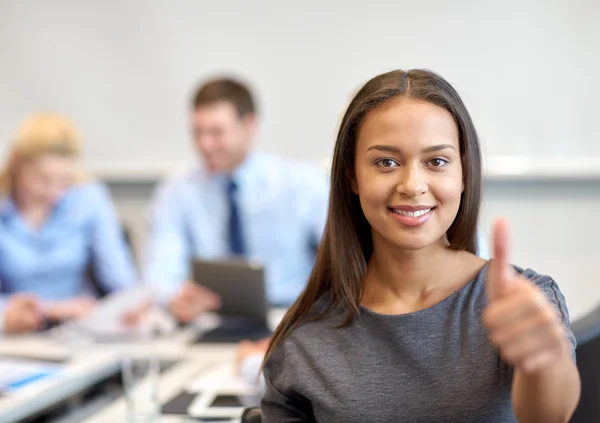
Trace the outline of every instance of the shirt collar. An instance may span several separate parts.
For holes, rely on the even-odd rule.
[[[257,166],[259,155],[259,153],[254,152],[250,152],[239,166],[230,173],[221,173],[208,175],[209,179],[221,184],[225,185],[232,179],[234,180],[238,187],[245,185],[249,181],[253,180],[253,176],[259,166]]]
[[[230,177],[235,180],[238,185],[242,185],[247,180],[251,179],[256,167],[255,165],[257,161],[257,153],[251,152],[247,156],[243,162],[233,171]]]

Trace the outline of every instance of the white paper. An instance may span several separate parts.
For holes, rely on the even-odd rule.
[[[77,328],[82,329],[96,335],[107,336],[125,336],[132,335],[139,332],[140,327],[129,327],[123,323],[123,318],[126,313],[134,311],[139,308],[148,301],[152,301],[153,298],[151,289],[143,285],[138,285],[112,294],[106,298],[85,318],[77,322]],[[164,331],[171,331],[175,326],[170,321],[166,323],[163,315],[159,316],[160,311],[155,308],[151,308],[146,313],[139,325],[147,325],[152,324],[158,327]]]
[[[33,360],[0,358],[0,390],[4,393],[10,395],[32,394],[48,387],[60,381],[64,373],[64,365]]]

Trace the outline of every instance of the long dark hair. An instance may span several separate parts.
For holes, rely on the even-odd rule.
[[[473,122],[464,104],[455,89],[439,75],[427,70],[395,70],[375,77],[366,83],[351,101],[340,126],[334,151],[331,173],[331,188],[327,222],[314,267],[304,291],[290,308],[274,333],[264,362],[298,324],[309,319],[309,314],[318,300],[327,292],[330,299],[328,307],[315,318],[319,319],[334,307],[342,307],[347,312],[344,324],[349,324],[358,313],[363,293],[363,281],[369,260],[373,250],[371,228],[362,211],[358,197],[351,189],[351,181],[354,176],[356,148],[358,129],[366,114],[376,109],[393,98],[404,97],[423,100],[446,109],[453,117],[458,128],[464,187],[460,206],[456,217],[446,234],[451,248],[477,253],[476,233],[481,195],[481,156],[478,138]]]

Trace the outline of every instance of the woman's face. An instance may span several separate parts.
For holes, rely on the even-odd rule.
[[[15,183],[16,195],[21,202],[29,206],[54,207],[72,185],[74,181],[76,173],[76,162],[74,158],[62,156],[54,154],[47,154],[35,158],[23,161],[17,165]]]
[[[447,231],[455,219],[460,206],[463,183],[458,129],[452,116],[447,110],[427,102],[408,98],[398,98],[366,115],[358,131],[353,190],[359,197],[363,212],[372,227],[374,247],[386,243],[405,250],[418,250],[434,244],[445,244]]]

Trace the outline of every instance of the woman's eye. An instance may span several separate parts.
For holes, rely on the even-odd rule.
[[[440,158],[435,158],[430,160],[430,164],[434,167],[442,167],[447,164],[448,164],[448,161],[444,159]]]
[[[396,167],[400,165],[395,161],[396,160],[385,158],[387,159],[381,159],[376,162],[376,164],[385,168]]]

